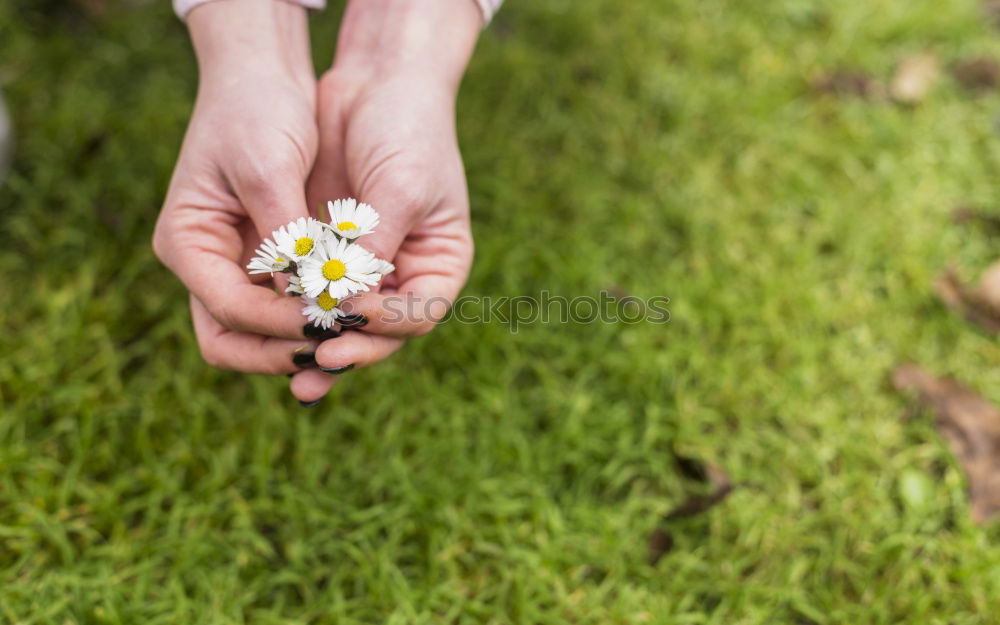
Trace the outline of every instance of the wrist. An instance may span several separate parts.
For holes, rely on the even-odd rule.
[[[188,14],[187,22],[198,61],[201,82],[230,79],[249,70],[257,72],[278,72],[287,75],[305,86],[314,81],[309,40],[307,9],[290,3],[271,0],[226,0],[199,5]]]
[[[338,40],[335,68],[342,73],[371,77],[386,77],[403,74],[418,77],[424,82],[437,83],[456,92],[470,58],[483,23],[481,13],[475,0],[350,0],[343,19]]]

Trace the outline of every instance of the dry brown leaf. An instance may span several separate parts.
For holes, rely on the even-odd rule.
[[[965,283],[953,269],[948,269],[935,280],[934,289],[939,299],[949,308],[960,314],[968,321],[980,327],[991,334],[1000,334],[1000,263],[995,263],[983,273],[979,286],[972,286]]]
[[[874,99],[884,98],[885,88],[880,82],[868,74],[853,70],[833,70],[819,76],[811,82],[812,91],[844,97],[849,96]]]
[[[630,298],[632,296],[626,288],[622,286],[614,284],[609,284],[602,289],[609,294],[608,295],[618,300]]]
[[[664,520],[669,521],[692,516],[702,513],[725,499],[732,491],[733,485],[727,473],[721,468],[711,464],[706,464],[705,469],[708,483],[712,489],[706,494],[690,496],[664,516]]]
[[[952,68],[952,74],[959,83],[968,90],[976,92],[982,92],[994,89],[1000,84],[1000,63],[990,57],[979,57],[957,61]]]
[[[986,18],[996,27],[1000,27],[1000,0],[984,0],[983,5],[983,11]]]
[[[899,366],[893,374],[893,384],[900,391],[918,393],[922,402],[935,410],[935,424],[938,431],[947,442],[968,480],[973,520],[977,523],[983,523],[1000,512],[1000,411],[981,396],[952,378],[933,376],[917,364],[908,363]]]
[[[936,56],[928,53],[921,53],[905,57],[900,61],[889,87],[889,92],[893,100],[905,104],[917,104],[927,96],[934,84],[939,74],[939,64]]]
[[[952,217],[954,222],[960,225],[964,224],[975,223],[985,227],[991,231],[1000,232],[1000,215],[976,207],[965,205],[960,205],[953,210]]]
[[[82,8],[86,13],[93,17],[103,17],[107,12],[108,6],[106,0],[76,0],[76,4]]]
[[[650,565],[655,565],[662,557],[673,549],[674,543],[673,535],[668,531],[661,527],[657,527],[651,532],[648,542],[648,560]]]
[[[697,515],[706,511],[724,500],[732,491],[734,487],[727,472],[720,467],[709,463],[702,463],[694,459],[678,456],[676,459],[679,470],[689,477],[708,483],[710,489],[707,493],[690,495],[663,517],[663,522],[667,523],[680,519]],[[655,566],[659,559],[673,548],[674,540],[672,533],[665,528],[659,526],[650,535],[648,542],[649,563]]]
[[[994,314],[1000,316],[1000,262],[995,262],[986,269],[980,278],[979,287],[979,294],[984,302]]]

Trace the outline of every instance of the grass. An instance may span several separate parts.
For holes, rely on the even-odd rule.
[[[902,55],[929,49],[946,62],[967,55],[1000,55],[1000,42],[974,1],[876,0],[865,2],[666,0],[512,1],[484,36],[459,98],[460,134],[469,175],[478,256],[467,295],[594,294],[610,284],[642,297],[669,296],[669,325],[533,324],[511,335],[503,324],[447,324],[376,368],[347,374],[321,409],[303,410],[291,399],[286,381],[214,371],[202,364],[193,340],[182,286],[153,257],[148,242],[193,99],[196,71],[185,33],[164,3],[106,5],[18,0],[0,4],[0,79],[18,131],[18,152],[0,194],[0,619],[13,623],[393,623],[950,623],[1000,623],[1000,525],[971,525],[962,475],[926,419],[904,420],[906,405],[885,383],[893,364],[909,358],[958,377],[1000,402],[997,343],[948,314],[929,296],[932,277],[951,262],[971,277],[1000,252],[985,231],[949,221],[954,204],[997,207],[1000,154],[995,118],[1000,96],[969,97],[947,76],[918,107],[811,94],[808,84],[827,68],[853,68],[886,78]],[[677,471],[675,452],[721,464],[741,487],[712,511],[673,527],[676,545],[655,567],[646,563],[646,536],[694,486]],[[330,58],[339,9],[313,18],[317,62]]]

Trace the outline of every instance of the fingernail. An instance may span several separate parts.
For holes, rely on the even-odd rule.
[[[325,329],[310,323],[305,325],[303,328],[304,335],[308,338],[316,338],[322,340],[340,337],[340,332],[333,328]]]
[[[310,402],[300,400],[299,402],[300,406],[307,408],[313,407],[317,405],[322,402],[322,397],[318,399]]]
[[[311,338],[315,338],[327,331],[323,328],[310,323],[303,325],[303,333],[306,337]]]
[[[355,364],[351,364],[339,367],[328,368],[320,367],[320,370],[325,373],[337,375],[351,370],[355,367]]]
[[[358,314],[350,314],[339,319],[339,321],[344,328],[362,327],[368,324],[368,320],[364,315]]]
[[[293,354],[292,360],[295,365],[299,367],[311,367],[316,365],[315,356],[315,352],[302,352]]]

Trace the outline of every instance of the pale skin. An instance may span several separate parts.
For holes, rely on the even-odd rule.
[[[319,367],[370,366],[397,351],[407,338],[431,331],[465,283],[473,254],[465,176],[455,132],[454,106],[457,90],[483,21],[473,0],[351,0],[343,19],[334,64],[317,83],[310,58],[306,10],[296,5],[274,0],[220,0],[197,6],[187,18],[200,69],[198,98],[153,240],[155,253],[189,288],[194,327],[203,357],[213,366],[252,373],[291,374],[291,392],[303,403],[322,399],[339,377],[293,363],[292,355],[313,352]],[[360,242],[378,256],[392,260],[397,269],[384,280],[379,290],[343,303],[350,313],[364,315],[368,324],[323,341],[306,338],[299,299],[280,294],[269,284],[252,283],[244,267],[262,238],[281,225],[302,216],[326,217],[317,210],[330,199],[353,197],[373,205],[383,218],[377,231]],[[385,297],[435,301],[428,314],[399,321],[385,311],[405,307],[398,302],[387,307]]]

